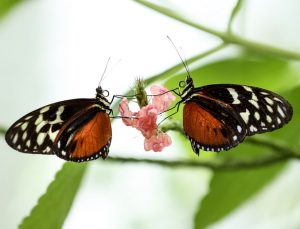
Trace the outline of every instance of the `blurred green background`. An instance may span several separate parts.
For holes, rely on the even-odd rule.
[[[1,213],[0,228],[15,228],[21,224],[21,228],[191,228],[300,228],[299,165],[299,111],[300,47],[299,40],[300,2],[295,0],[281,1],[270,0],[226,1],[128,1],[74,1],[62,0],[18,1],[0,0],[0,58],[1,112],[0,127],[4,130],[18,118],[32,110],[49,103],[72,98],[93,97],[107,59],[111,55],[113,64],[122,61],[110,71],[102,86],[113,94],[124,94],[133,87],[135,78],[142,77],[149,83],[164,84],[170,88],[176,88],[179,81],[184,79],[185,73],[177,55],[166,36],[170,36],[188,61],[192,76],[197,86],[215,83],[236,83],[262,87],[281,94],[290,101],[294,108],[294,117],[290,124],[275,132],[258,136],[251,142],[246,142],[230,151],[217,155],[203,151],[199,158],[192,153],[189,142],[177,132],[170,132],[174,143],[161,153],[143,152],[143,139],[135,130],[124,126],[120,120],[113,120],[113,139],[110,156],[106,161],[99,160],[84,164],[66,163],[55,156],[29,155],[18,153],[7,146],[2,132],[0,140],[1,160],[0,173],[1,184],[0,199]],[[233,167],[234,163],[243,162],[252,163],[272,157],[277,162],[251,168],[247,166]],[[158,163],[129,163],[127,159],[132,157],[141,160],[145,159],[167,161],[167,167]],[[199,166],[170,166],[173,160],[198,162]],[[204,163],[222,165],[216,170],[203,167]],[[181,111],[173,117],[181,121]],[[123,157],[119,163],[115,157]],[[272,144],[257,144],[267,142]]]

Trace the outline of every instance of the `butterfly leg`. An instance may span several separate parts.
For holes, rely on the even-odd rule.
[[[181,101],[180,101],[175,104],[176,105],[171,108],[165,111],[160,113],[161,114],[173,109],[176,108],[176,111],[173,113],[164,118],[163,120],[159,122],[158,126],[165,120],[177,113],[178,113],[180,104],[183,102]]]

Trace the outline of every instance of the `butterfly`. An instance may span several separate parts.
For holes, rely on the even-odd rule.
[[[178,103],[177,111],[181,103],[184,103],[183,112],[183,128],[185,133],[190,140],[193,151],[199,155],[199,150],[212,151],[217,152],[230,149],[236,146],[243,141],[245,137],[260,133],[269,132],[282,127],[291,120],[293,113],[292,105],[281,96],[271,91],[256,87],[250,86],[231,84],[221,84],[207,85],[195,89],[193,80],[188,73],[185,81],[181,81],[179,85],[184,90],[178,95],[182,98]]]
[[[108,155],[112,137],[112,132],[110,119],[109,115],[112,111],[110,107],[111,102],[107,101],[108,91],[103,90],[99,85],[96,89],[96,98],[76,99],[62,101],[44,106],[27,114],[15,122],[6,132],[5,139],[9,146],[16,150],[24,153],[41,154],[53,154],[67,161],[82,162],[96,159],[100,157],[105,159]]]

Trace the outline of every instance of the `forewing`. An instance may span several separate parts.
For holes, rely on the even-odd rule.
[[[103,110],[97,106],[93,106],[83,110],[75,116],[70,119],[67,123],[65,123],[55,140],[55,143],[53,148],[57,156],[69,161],[73,161],[80,162],[92,160],[102,157],[104,160],[107,156],[109,151],[109,147],[111,142],[112,134],[110,119],[107,113]]]
[[[231,107],[224,103],[199,94],[194,94],[192,98],[188,101],[186,103],[183,110],[183,127],[186,134],[191,142],[194,152],[198,154],[200,149],[208,151],[217,151],[227,150],[237,145],[245,138],[246,132],[244,123]]]
[[[10,127],[6,133],[5,137],[6,141],[12,148],[21,152],[27,153],[46,154],[54,154],[52,149],[54,141],[57,135],[64,124],[66,122],[74,115],[87,107],[91,106],[95,103],[95,99],[75,99],[73,100],[68,100],[55,103],[47,105],[29,113],[18,120]]]
[[[219,84],[215,85],[210,85],[195,89],[195,92],[203,96],[209,97],[213,99],[229,105],[242,119],[247,129],[247,135],[249,136],[258,133],[268,132],[280,128],[291,120],[293,113],[291,105],[281,96],[271,91],[255,87],[230,84]]]

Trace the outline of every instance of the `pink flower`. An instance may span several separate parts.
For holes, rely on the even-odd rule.
[[[122,117],[123,117],[122,120],[125,125],[130,126],[135,126],[137,121],[133,117],[136,115],[136,112],[131,112],[128,105],[128,99],[124,97],[119,105],[119,111]],[[131,116],[132,118],[130,118]]]
[[[152,103],[147,105],[143,107],[137,112],[133,112],[129,109],[128,102],[127,98],[123,98],[119,106],[119,111],[122,117],[122,121],[123,121],[125,125],[130,126],[137,129],[142,133],[145,138],[144,147],[146,151],[152,150],[156,152],[160,152],[164,147],[169,146],[172,142],[170,137],[165,133],[159,132],[158,127],[156,123],[159,113],[160,113],[168,109],[171,104],[176,98],[165,88],[161,86],[151,86],[151,93],[158,96],[153,96]]]
[[[158,115],[159,112],[156,106],[152,104],[150,104],[146,106],[141,108],[141,109],[137,114],[136,116],[137,120],[137,124],[136,128],[141,131],[141,132],[145,138],[149,138],[156,133],[158,127],[156,123],[156,122]]]
[[[144,149],[147,151],[152,150],[155,152],[160,152],[164,149],[163,148],[168,146],[171,145],[172,142],[170,136],[169,136],[165,133],[160,133],[156,136],[157,135],[153,135],[150,139],[145,139],[144,144]]]
[[[176,99],[174,95],[166,88],[162,86],[153,85],[150,89],[150,90],[153,95],[157,95],[158,96],[153,96],[152,103],[154,105],[156,105],[159,110],[159,112],[162,112],[168,109],[172,102]]]

